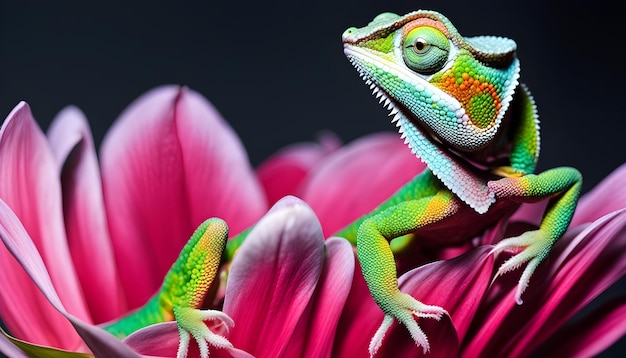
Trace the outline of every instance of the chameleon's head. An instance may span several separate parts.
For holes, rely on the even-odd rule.
[[[418,11],[402,16],[384,12],[363,28],[349,28],[343,33],[344,53],[374,91],[396,115],[402,132],[419,131],[462,152],[472,152],[487,146],[495,139],[502,120],[518,84],[519,63],[515,56],[516,43],[507,38],[487,36],[463,38],[446,18],[436,12],[426,11]],[[415,150],[415,144],[409,139],[409,143]]]

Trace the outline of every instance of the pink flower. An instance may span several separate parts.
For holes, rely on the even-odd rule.
[[[524,305],[516,305],[514,296],[518,277],[511,273],[499,278],[490,286],[495,271],[503,258],[494,263],[489,243],[511,235],[515,230],[526,229],[538,223],[544,204],[527,205],[507,223],[507,232],[503,233],[497,228],[486,234],[471,248],[461,248],[455,251],[466,252],[459,256],[426,264],[403,274],[399,280],[401,289],[426,303],[444,307],[451,316],[440,321],[420,320],[420,324],[429,338],[432,356],[490,357],[495,356],[591,356],[599,354],[626,334],[626,302],[623,297],[605,302],[576,320],[571,319],[626,274],[626,163],[582,198],[570,229],[556,244],[547,261],[541,265],[524,297]],[[338,357],[367,356],[369,342],[382,321],[383,314],[370,297],[361,275],[357,273],[339,325],[334,353]],[[422,354],[421,347],[417,347],[403,326],[394,324],[384,340],[377,356],[417,356]],[[447,251],[430,248],[434,257],[446,257]],[[423,258],[419,257],[413,262],[418,266]]]
[[[80,110],[69,106],[55,118],[46,136],[38,128],[26,103],[20,103],[7,117],[0,133],[0,236],[5,244],[0,249],[0,315],[12,335],[32,343],[72,351],[108,354],[112,352],[130,354],[127,347],[96,326],[119,317],[144,302],[159,286],[163,275],[196,226],[208,217],[217,216],[227,220],[233,235],[254,223],[268,208],[264,193],[237,137],[206,100],[192,90],[170,86],[158,88],[140,97],[122,114],[105,138],[98,162],[87,122]],[[332,231],[371,209],[421,169],[420,165],[411,166],[415,161],[394,134],[376,134],[339,149],[338,141],[329,136],[319,144],[304,144],[276,155],[259,168],[258,175],[271,198],[271,187],[276,189],[272,200],[290,193],[263,175],[278,174],[297,166],[301,173],[293,182],[293,192],[306,197],[319,208],[318,213],[334,224]],[[308,273],[311,280],[302,284],[315,288],[314,299],[325,307],[322,315],[308,305],[301,321],[291,313],[285,318],[299,323],[293,328],[305,332],[316,325],[328,326],[328,296],[318,293],[334,281],[326,275],[352,279],[353,265],[330,264],[332,257],[323,258],[318,248],[316,271],[321,267],[326,271]],[[353,174],[373,169],[387,161],[388,174],[362,181],[352,189],[377,188],[376,195],[363,197],[343,216],[334,214],[317,196],[333,182],[337,193],[349,189],[346,181],[336,181],[335,168],[343,167],[347,160],[351,169],[337,174],[347,178]],[[345,256],[345,241],[335,239],[326,243],[327,251],[337,250],[337,257]],[[14,346],[0,335],[0,350],[10,355],[21,355]],[[243,322],[228,337],[237,345],[245,340]],[[226,294],[224,310],[238,318],[238,305]],[[324,236],[318,233],[296,239],[321,241]],[[231,268],[235,274],[240,266],[250,266],[243,258]],[[285,163],[284,159],[309,155],[309,159]],[[334,337],[332,329],[319,332],[328,341]],[[229,286],[246,288],[230,275]],[[301,342],[287,349],[293,351],[312,343]],[[371,152],[369,158],[354,159],[356,153]],[[284,300],[306,293],[291,290]],[[343,282],[332,289],[349,289],[350,283]],[[297,256],[297,251],[282,253],[285,257]],[[313,214],[305,221],[318,222]],[[326,344],[321,349],[328,351],[332,345]],[[353,262],[353,256],[340,262]],[[273,223],[275,232],[281,225]]]
[[[281,356],[308,357],[329,356],[335,338],[334,333],[352,282],[354,273],[354,257],[351,245],[344,239],[334,238],[324,241],[320,224],[312,210],[302,201],[293,197],[285,197],[279,201],[253,229],[233,261],[225,293],[223,311],[235,321],[235,328],[224,334],[238,351],[229,353],[235,355],[243,355],[242,350],[260,358]],[[127,337],[126,342],[140,353],[148,355],[162,354],[175,356],[178,345],[178,332],[174,322],[154,325]],[[223,350],[211,351],[211,356],[225,354]]]
[[[415,158],[395,133],[376,133],[358,139],[339,149],[335,138],[324,136],[321,145],[310,143],[293,145],[284,149],[261,164],[256,170],[267,193],[273,193],[272,199],[288,195],[295,195],[301,198],[312,207],[322,223],[326,238],[354,220],[372,210],[390,196],[403,185],[426,168],[425,164]],[[284,186],[286,177],[291,182]]]
[[[257,221],[267,209],[264,195],[238,138],[213,107],[199,94],[188,89],[169,86],[155,89],[141,97],[122,114],[104,140],[98,163],[87,121],[78,109],[70,107],[61,112],[53,122],[46,137],[37,126],[26,103],[19,103],[4,122],[0,134],[0,189],[2,238],[5,244],[0,250],[0,310],[2,319],[12,334],[33,343],[75,351],[101,352],[100,341],[84,331],[104,333],[93,326],[116,318],[145,302],[158,288],[164,275],[197,225],[209,217],[218,216],[228,221],[232,233],[237,233]],[[15,260],[5,246],[22,261]]]
[[[377,133],[342,146],[329,134],[318,143],[298,144],[285,149],[261,164],[255,173],[250,167],[238,138],[205,99],[187,88],[161,87],[145,94],[126,110],[106,137],[97,161],[86,119],[75,107],[64,110],[55,120],[46,139],[23,102],[12,111],[0,130],[0,236],[5,248],[0,247],[0,315],[13,335],[32,343],[100,355],[175,356],[179,336],[174,322],[149,326],[120,341],[97,326],[142,304],[157,288],[163,275],[197,225],[212,215],[226,219],[233,235],[260,220],[239,250],[231,266],[222,303],[213,303],[234,320],[236,326],[229,331],[214,324],[211,329],[229,339],[234,349],[211,349],[211,356],[366,356],[369,343],[384,315],[370,298],[351,247],[343,238],[323,239],[372,209],[425,167],[393,133]],[[489,255],[493,242],[538,223],[542,205],[527,205],[509,220],[460,247],[442,247],[435,243],[420,243],[398,258],[401,289],[426,303],[444,307],[451,315],[439,321],[425,319],[419,322],[430,340],[431,356],[476,356],[545,354],[589,356],[602,351],[626,333],[624,300],[611,301],[576,322],[570,318],[626,273],[626,165],[582,198],[570,230],[555,246],[548,261],[539,267],[520,307],[513,298],[517,276],[512,272],[491,283],[495,269],[503,259]],[[422,355],[404,328],[395,323],[384,339],[378,356]],[[0,351],[11,356],[24,356],[15,346],[0,335]],[[199,354],[194,345],[189,354]]]

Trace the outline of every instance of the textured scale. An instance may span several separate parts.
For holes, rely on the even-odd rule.
[[[140,309],[117,321],[104,327],[108,331],[118,337],[124,337],[143,327],[156,323],[173,320],[175,316],[174,312],[176,307],[199,308],[203,302],[205,296],[217,273],[228,235],[228,228],[225,222],[219,219],[209,219],[202,223],[195,231],[181,251],[179,256],[168,272],[159,291]]]
[[[498,268],[494,278],[525,265],[519,280],[515,297],[518,304],[535,270],[548,255],[553,244],[565,232],[574,212],[583,178],[575,168],[557,168],[533,175],[539,154],[539,123],[535,103],[527,89],[518,83],[520,65],[515,55],[516,45],[513,40],[494,36],[462,37],[448,19],[435,11],[416,11],[403,16],[390,13],[379,14],[367,27],[347,29],[343,34],[344,52],[383,107],[388,109],[403,138],[414,154],[427,164],[428,169],[407,183],[383,203],[336,234],[355,244],[359,262],[371,296],[385,314],[383,322],[372,338],[369,349],[371,355],[375,355],[393,321],[403,324],[416,344],[426,352],[430,350],[429,340],[415,318],[439,319],[447,313],[444,307],[426,305],[399,290],[394,252],[410,246],[413,241],[435,238],[443,229],[444,242],[453,243],[472,238],[511,213],[523,202],[549,201],[539,228],[498,242],[491,252],[516,251]],[[226,243],[228,234],[226,223],[218,219],[209,219],[197,229],[166,276],[160,290],[142,308],[103,328],[121,338],[145,326],[175,319],[180,336],[178,358],[186,357],[191,337],[197,342],[202,358],[209,357],[209,348],[232,348],[232,344],[223,336],[213,333],[204,321],[216,320],[226,328],[235,326],[233,320],[221,311],[200,309],[222,263],[230,262],[250,230],[246,230]],[[389,245],[395,238],[400,245]]]
[[[493,255],[510,250],[517,252],[500,266],[494,278],[525,265],[518,283],[515,299],[519,304],[535,270],[546,257],[555,241],[562,236],[570,222],[578,199],[582,178],[576,169],[564,167],[533,175],[539,154],[539,123],[535,103],[527,89],[518,82],[520,65],[515,55],[516,45],[513,40],[495,36],[462,37],[446,17],[434,11],[416,11],[403,16],[384,12],[363,28],[350,28],[343,33],[344,52],[381,104],[390,111],[402,137],[415,155],[427,164],[428,168],[373,211],[337,233],[356,242],[358,259],[372,298],[386,315],[370,344],[370,356],[375,354],[392,322],[397,321],[405,326],[416,344],[428,352],[431,346],[415,317],[438,319],[446,313],[445,307],[429,306],[402,292],[398,288],[392,240],[403,237],[396,249],[401,250],[413,240],[444,239],[470,239],[515,210],[520,203],[548,199],[549,203],[539,228],[501,241],[493,247]]]
[[[474,175],[471,168],[459,162],[451,148],[458,152],[474,152],[482,150],[496,141],[504,116],[513,98],[514,91],[518,86],[519,61],[514,57],[515,42],[501,37],[485,36],[464,39],[444,16],[432,11],[418,11],[403,16],[387,13],[379,16],[367,26],[361,29],[351,28],[343,32],[344,52],[363,77],[392,111],[408,144],[416,155],[422,159],[442,182],[463,201],[480,213],[486,212],[495,199],[484,180]],[[432,28],[448,37],[450,44],[444,44],[447,58],[441,59],[442,68],[432,74],[428,71],[420,73],[411,68],[402,53],[407,47],[402,43],[413,29]]]
[[[163,290],[170,290],[172,298],[172,305],[199,307],[204,299],[204,293],[208,290],[219,267],[220,262],[212,253],[223,251],[228,235],[228,229],[224,221],[212,219],[205,222],[198,228],[183,249],[178,259],[164,281]]]

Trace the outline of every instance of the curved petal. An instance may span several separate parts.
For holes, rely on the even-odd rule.
[[[526,292],[523,305],[517,305],[514,298],[515,286],[510,284],[507,293],[497,300],[492,307],[485,307],[485,315],[478,318],[476,324],[477,330],[467,348],[469,352],[482,352],[487,355],[496,354],[528,355],[577,312],[626,273],[626,209],[609,214],[594,222],[577,235],[575,230],[571,230],[555,244],[550,256],[546,262],[539,266],[533,277],[542,277],[533,281]]]
[[[342,238],[334,237],[326,240],[326,255],[322,272],[316,291],[307,308],[307,312],[302,317],[288,347],[285,356],[290,357],[330,357],[340,316],[349,293],[354,274],[355,263],[353,249],[350,243]]]
[[[535,317],[529,325],[525,337],[518,342],[515,352],[530,352],[539,344],[537,337],[547,337],[601,293],[626,274],[626,209],[608,215],[597,221],[575,239],[560,255],[554,262],[551,272],[552,279],[547,290],[543,292],[546,296]]]
[[[438,356],[458,356],[460,343],[464,338],[482,299],[485,294],[490,283],[493,266],[493,257],[489,255],[490,247],[482,246],[456,258],[436,262],[419,267],[402,275],[399,279],[399,285],[401,290],[417,298],[423,303],[442,307],[448,311],[450,319],[446,318],[438,322],[430,319],[425,319],[420,321],[431,345],[431,354]],[[388,342],[383,343],[381,354],[397,354],[401,352],[413,352],[413,356],[421,353],[421,348],[416,347],[403,326],[397,326],[389,331]]]
[[[74,350],[83,350],[84,346],[77,336],[76,331],[89,348],[97,356],[113,356],[136,357],[136,353],[106,331],[85,322],[67,312],[55,289],[42,259],[33,243],[19,220],[5,203],[0,199],[0,237],[6,249],[1,252],[9,252],[13,257],[3,257],[3,261],[10,260],[17,263],[24,269],[20,272],[27,274],[22,285],[36,285],[37,290],[33,290],[32,294],[44,297],[47,302],[42,300],[41,305],[34,310],[22,312],[22,322],[32,326],[24,328],[28,331],[49,322],[47,336],[53,335],[63,344],[58,347]],[[68,323],[74,326],[75,333]],[[47,340],[41,343],[51,343]],[[3,271],[2,276],[6,276]]]
[[[421,319],[419,323],[429,339],[431,350],[428,355],[438,356],[457,356],[459,351],[459,342],[463,339],[489,285],[494,262],[489,253],[489,247],[484,246],[472,250],[456,258],[428,264],[407,272],[399,278],[400,289],[426,304],[442,306],[451,315],[439,321],[428,319]],[[367,356],[370,341],[383,319],[383,315],[370,296],[360,271],[355,280],[342,319],[334,353],[338,356]],[[422,354],[422,349],[414,344],[405,327],[394,323],[389,330],[378,353],[381,356],[418,356]]]
[[[210,217],[217,216],[227,221],[233,234],[251,225],[266,209],[264,195],[250,166],[244,150],[236,135],[207,100],[192,90],[175,86],[165,86],[154,89],[143,95],[127,108],[104,139],[101,153],[104,196],[111,235],[124,289],[130,309],[143,304],[158,288],[164,275],[197,225]]]
[[[320,225],[312,210],[303,202],[293,197],[287,197],[280,200],[254,227],[239,250],[233,261],[227,284],[223,311],[231,317],[235,323],[229,338],[233,345],[259,357],[274,357],[281,356],[288,344],[301,317],[310,301],[323,268],[324,252],[324,243]]]
[[[64,231],[59,180],[55,162],[45,137],[33,119],[30,109],[24,101],[14,108],[5,121],[0,132],[0,198],[10,207],[11,215],[16,215],[43,256],[49,273],[64,304],[71,308],[71,312],[82,319],[90,320],[69,253]],[[29,338],[29,322],[22,319],[19,310],[27,310],[36,312],[42,301],[42,297],[37,295],[34,288],[12,259],[4,249],[0,248],[2,259],[0,263],[2,277],[1,304],[7,307],[3,315],[9,328],[20,338]],[[55,318],[50,318],[51,322],[43,323],[39,329],[31,330],[38,343],[47,343],[46,338],[56,333],[44,332],[54,327]],[[56,344],[71,345],[76,340],[70,335],[66,338],[62,337],[63,328],[59,328],[59,340]]]
[[[588,222],[592,222],[609,213],[626,207],[626,164],[623,164],[605,178],[589,192],[582,196],[579,202],[571,224],[573,226]]]
[[[518,221],[527,223],[532,224],[538,227],[542,219],[549,200],[543,200],[536,203],[522,203],[517,211],[516,210],[508,221],[513,222]]]
[[[324,231],[326,237],[342,228],[355,219],[373,209],[425,168],[425,164],[421,163],[403,143],[397,134],[387,133],[377,133],[359,139],[338,150],[323,161],[303,186],[302,197],[314,210],[322,223]]]
[[[441,320],[424,319],[419,321],[420,328],[422,329],[428,338],[430,345],[430,352],[423,353],[422,347],[418,347],[413,341],[406,328],[402,325],[394,322],[388,332],[377,354],[381,357],[459,357],[459,345],[454,326],[448,316],[444,316]]]
[[[92,317],[95,323],[105,322],[120,316],[127,311],[124,305],[105,215],[100,174],[92,137],[87,120],[84,115],[78,108],[71,106],[61,111],[52,122],[48,131],[49,142],[57,160],[61,177],[65,226],[71,255]]]
[[[338,325],[332,356],[341,357],[365,357],[369,356],[368,347],[371,340],[383,319],[383,313],[371,297],[358,262],[359,261],[355,261],[355,272],[354,277],[347,300]]]
[[[0,292],[2,318],[7,327],[15,337],[38,344],[66,349],[75,349],[81,346],[81,340],[67,320],[50,305],[30,278],[11,254],[4,246],[0,250],[0,261],[2,265],[0,272],[0,284],[3,288]],[[0,212],[0,238],[5,241],[10,232],[6,227],[14,224],[6,221],[7,216],[12,214]],[[2,202],[0,211],[10,210]]]
[[[179,334],[176,322],[172,321],[149,326],[135,332],[124,339],[124,343],[131,347],[134,350],[144,356],[155,357],[172,357],[176,356],[179,343]],[[212,350],[210,354],[211,358],[231,357],[238,358],[250,358],[254,356],[234,347],[229,349],[220,349]],[[194,343],[191,343],[187,358],[199,357],[199,351]]]
[[[406,273],[399,278],[399,283],[401,290],[419,298],[423,302],[430,305],[439,305],[447,310],[454,324],[459,340],[463,340],[467,332],[482,299],[490,285],[493,268],[493,255],[489,255],[491,247],[483,246],[472,250],[467,253],[452,259],[437,262],[420,267]]]
[[[340,147],[339,139],[332,134],[328,133],[321,136],[319,143],[299,143],[284,148],[260,164],[256,171],[258,177],[265,190],[269,203],[273,204],[281,198],[287,195],[299,195],[300,187],[302,183],[309,174],[322,159]]]
[[[152,325],[136,331],[124,339],[124,343],[140,354],[153,357],[172,357],[176,356],[179,343],[179,336],[178,327],[175,321],[171,321]],[[194,353],[191,349],[190,356]]]
[[[585,318],[566,327],[550,337],[543,345],[538,356],[565,357],[590,357],[597,356],[621,338],[626,334],[626,302],[623,298],[620,300],[614,300],[604,305],[594,312],[588,313]]]
[[[192,218],[195,222],[192,229],[208,218],[216,216],[228,222],[230,234],[237,234],[252,225],[265,213],[268,208],[262,189],[250,165],[247,154],[239,138],[214,107],[200,94],[187,88],[182,87],[176,109],[177,128],[181,143],[185,168],[189,171],[186,184]],[[182,242],[186,244],[186,236]]]

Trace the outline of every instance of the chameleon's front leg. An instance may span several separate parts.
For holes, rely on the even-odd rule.
[[[565,232],[570,223],[576,207],[582,183],[582,176],[575,168],[563,167],[549,170],[537,175],[531,174],[515,178],[506,178],[488,183],[489,187],[495,194],[498,199],[505,198],[520,202],[535,202],[543,199],[550,198],[545,214],[538,230],[526,232],[519,236],[505,239],[498,243],[492,251],[496,254],[506,250],[522,249],[522,251],[516,254],[501,265],[496,274],[497,277],[520,266],[524,263],[528,262],[520,278],[516,293],[516,300],[518,304],[522,303],[521,296],[528,285],[530,278],[539,264],[546,258],[553,245]]]
[[[208,357],[208,345],[222,348],[232,347],[231,343],[224,337],[210,331],[204,322],[206,320],[216,320],[228,327],[234,325],[233,321],[223,312],[216,310],[204,310],[200,308],[220,266],[221,259],[228,236],[228,228],[224,220],[213,218],[202,223],[196,230],[181,252],[178,258],[167,273],[161,288],[145,305],[118,321],[104,327],[104,329],[121,338],[126,336],[137,330],[152,324],[168,321],[176,320],[180,336],[180,341],[177,357],[186,357],[191,336],[195,339],[198,344],[202,357]]]
[[[431,196],[399,203],[367,219],[360,225],[357,235],[357,254],[366,283],[373,298],[385,314],[384,321],[374,336],[369,347],[370,355],[374,355],[382,343],[383,338],[394,319],[406,326],[416,344],[423,347],[424,352],[429,351],[429,344],[426,336],[420,328],[413,316],[438,319],[447,312],[442,307],[426,305],[399,290],[395,262],[389,243],[392,239],[409,233],[450,216],[459,210],[459,202],[453,194],[444,189]]]

